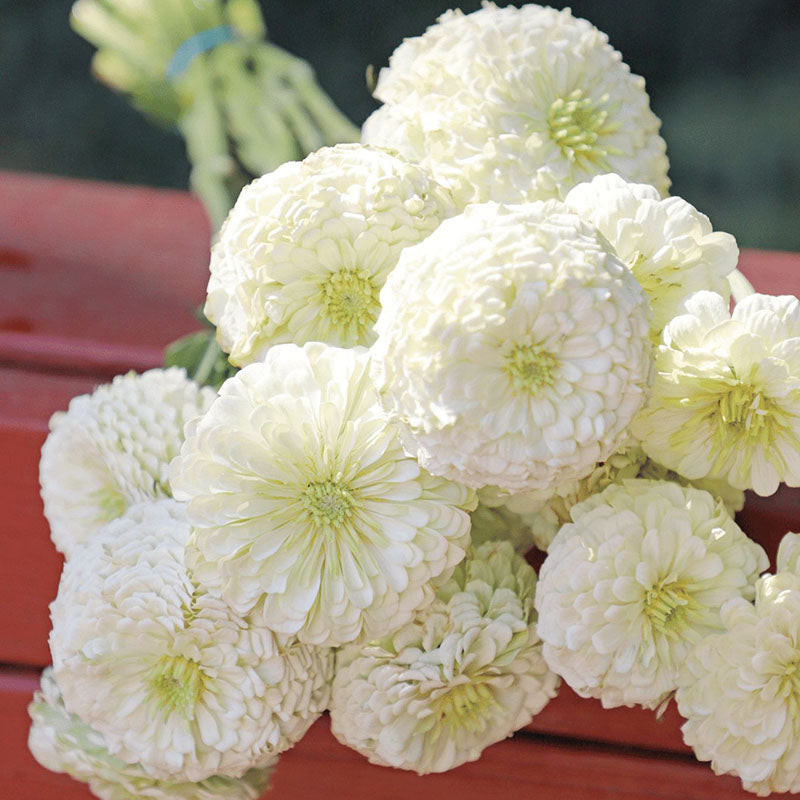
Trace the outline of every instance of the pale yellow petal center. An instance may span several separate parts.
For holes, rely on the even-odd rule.
[[[554,355],[546,350],[540,344],[520,345],[515,345],[506,358],[506,369],[516,390],[534,393],[553,383],[555,370],[558,365],[558,361]]]
[[[350,515],[355,505],[355,498],[349,487],[343,481],[329,480],[308,483],[302,495],[303,506],[317,525],[333,527],[341,525]]]
[[[646,591],[645,595],[643,612],[652,632],[678,639],[681,635],[681,629],[690,621],[692,616],[702,609],[680,580],[672,582],[659,584]]]
[[[576,162],[583,160],[590,162],[600,167],[606,167],[605,158],[616,151],[602,143],[602,137],[614,132],[618,128],[618,124],[609,121],[608,95],[604,95],[595,102],[580,89],[576,89],[567,95],[556,98],[549,108],[547,123],[550,137],[569,161]]]
[[[322,298],[326,313],[332,324],[346,331],[353,329],[360,335],[374,323],[380,308],[378,299],[379,291],[366,272],[347,269],[341,269],[328,277],[322,285]]]
[[[182,656],[163,655],[149,671],[145,678],[150,697],[164,713],[165,718],[174,712],[189,720],[194,719],[196,705],[204,688],[205,676],[197,662]]]

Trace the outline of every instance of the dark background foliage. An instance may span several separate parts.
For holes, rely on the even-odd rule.
[[[634,72],[645,76],[654,111],[661,117],[672,166],[673,192],[686,198],[710,216],[716,228],[734,233],[742,245],[800,250],[800,1],[788,0],[575,0],[570,7],[605,31]],[[174,132],[155,128],[122,100],[92,79],[88,68],[93,49],[69,29],[67,0],[0,0],[0,168],[185,188],[188,172],[181,141]],[[311,61],[324,87],[353,120],[360,124],[374,106],[365,85],[365,68],[369,63],[380,67],[403,37],[421,34],[448,5],[447,0],[373,0],[261,0],[272,41]],[[460,3],[465,13],[479,8],[477,0]]]

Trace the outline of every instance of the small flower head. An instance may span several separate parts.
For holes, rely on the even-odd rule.
[[[316,151],[303,161],[287,163],[244,188],[221,231],[211,256],[211,271],[205,313],[217,326],[218,340],[234,364],[243,365],[260,360],[270,345],[289,342],[300,344],[314,340],[342,346],[369,345],[374,339],[373,325],[380,311],[379,294],[388,273],[392,270],[402,249],[427,237],[454,209],[452,197],[421,169],[386,151],[357,145],[340,145]]]
[[[630,421],[644,401],[650,375],[649,308],[641,287],[590,225],[556,201],[515,206],[475,205],[444,223],[429,239],[405,251],[381,294],[383,309],[376,328],[379,338],[373,348],[373,373],[386,411],[398,426],[405,445],[427,470],[475,488],[491,485],[512,492],[551,488],[563,481],[581,477],[620,446]]]
[[[600,173],[615,172],[630,180],[654,185],[662,195],[668,189],[666,145],[658,133],[661,124],[651,111],[643,79],[632,74],[603,34],[585,20],[574,18],[568,9],[560,11],[531,4],[518,9],[485,3],[482,9],[466,16],[461,11],[448,11],[421,37],[406,39],[392,55],[389,67],[381,71],[374,95],[385,104],[370,116],[362,130],[362,141],[392,148],[429,169],[440,181],[451,187],[459,204],[488,201],[519,202],[563,197],[570,188]]]
[[[63,695],[64,707],[102,735],[109,754],[130,764],[138,763],[153,779],[178,783],[202,781],[214,775],[239,777],[252,768],[261,767],[300,738],[326,706],[332,659],[330,651],[313,649],[271,633],[258,618],[241,616],[198,584],[184,562],[184,551],[190,532],[181,504],[169,500],[135,507],[106,527],[65,566],[57,598],[51,606],[53,625],[50,641],[55,677]]]
[[[769,562],[762,548],[747,538],[719,501],[706,492],[672,483],[636,479],[613,485],[571,508],[574,522],[564,525],[551,544],[541,572],[535,600],[546,661],[580,696],[600,698],[605,707],[639,704],[654,709],[676,688],[679,669],[691,647],[703,637],[721,629],[720,606],[731,597],[752,598],[754,581]]]
[[[414,770],[420,774],[445,771],[478,758],[485,747],[506,737],[530,721],[556,693],[558,680],[543,661],[533,605],[536,574],[507,542],[487,542],[476,548],[437,592],[436,601],[394,634],[368,643],[348,645],[339,651],[331,701],[332,730],[339,740],[367,756],[372,763]]]
[[[632,271],[647,293],[653,310],[653,335],[657,338],[666,324],[678,313],[681,302],[692,292],[706,290],[717,292],[727,300],[729,293],[727,277],[737,266],[738,250],[734,237],[726,233],[713,231],[709,219],[680,197],[661,198],[657,190],[649,185],[629,183],[616,174],[608,174],[597,177],[572,189],[565,199],[565,203],[593,224],[610,242],[621,259]]]
[[[796,745],[800,734],[800,557],[800,534],[786,534],[778,550],[777,574],[763,576],[756,585],[755,605],[741,598],[729,601],[722,609],[724,631],[706,638],[689,654],[676,696],[680,713],[687,719],[682,728],[684,738],[700,760],[709,761],[716,774],[732,774],[741,777],[745,789],[762,796],[775,792],[800,792],[800,754]]]
[[[30,751],[41,765],[54,772],[66,773],[77,780],[88,783],[92,793],[103,800],[222,800],[258,800],[267,787],[277,756],[260,767],[249,770],[240,778],[213,776],[199,782],[179,782],[161,781],[150,776],[140,764],[129,764],[110,754],[103,736],[84,723],[78,716],[67,711],[59,690],[52,675],[52,669],[48,668],[42,675],[41,685],[28,709],[32,722],[28,742]]]
[[[710,292],[697,292],[685,301],[685,311],[666,326],[656,357],[657,376],[650,401],[633,423],[632,432],[641,440],[643,449],[652,458],[690,480],[708,478],[725,480],[738,490],[753,489],[760,495],[771,495],[782,481],[791,486],[800,486],[800,302],[792,296],[776,297],[755,294],[739,302],[731,316],[724,298]]]
[[[337,645],[364,635],[377,636],[408,621],[416,610],[433,600],[430,579],[446,577],[463,557],[469,538],[469,518],[465,508],[474,504],[470,491],[448,481],[428,475],[403,450],[396,433],[383,416],[369,373],[369,354],[360,348],[348,350],[311,342],[302,348],[290,344],[271,347],[263,363],[251,364],[225,383],[207,415],[187,432],[187,442],[173,465],[172,480],[178,497],[188,501],[188,517],[196,528],[188,557],[197,575],[244,614],[257,605],[268,627],[314,644]]]
[[[43,447],[40,465],[40,481],[45,514],[50,524],[52,538],[58,549],[69,557],[107,523],[121,516],[129,506],[142,502],[171,496],[168,478],[169,463],[179,451],[183,438],[183,426],[186,421],[205,412],[215,395],[212,389],[198,387],[180,368],[151,370],[141,375],[130,374],[116,377],[111,384],[101,386],[92,394],[72,398],[67,412],[57,412],[50,420],[51,431]]]

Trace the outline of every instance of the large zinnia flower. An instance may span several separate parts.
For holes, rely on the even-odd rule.
[[[565,524],[553,540],[540,573],[535,600],[546,662],[581,696],[600,698],[605,707],[639,704],[654,709],[677,687],[679,669],[692,646],[704,636],[721,630],[720,606],[731,597],[753,598],[755,579],[769,563],[763,549],[745,535],[725,510],[723,503],[706,492],[669,482],[636,479],[614,484],[572,508],[573,523]]]
[[[445,218],[455,213],[452,197],[421,168],[381,149],[352,145],[341,145],[319,150],[300,162],[287,163],[244,188],[221,230],[219,239],[212,250],[206,314],[217,326],[217,339],[234,364],[241,365],[260,360],[271,344],[291,342],[299,344],[314,340],[342,346],[369,345],[374,339],[373,325],[380,311],[379,292],[403,248],[424,239]]]
[[[591,226],[556,200],[515,206],[488,204],[470,206],[463,214],[444,222],[427,240],[403,252],[381,295],[383,309],[376,327],[379,337],[373,348],[373,372],[383,403],[407,447],[426,469],[478,489],[491,484],[511,492],[551,488],[565,480],[582,477],[622,444],[629,423],[644,401],[650,374],[649,307],[642,288]]]
[[[129,764],[109,753],[103,736],[87,725],[75,714],[70,714],[64,706],[61,694],[52,675],[52,668],[47,668],[42,675],[40,690],[36,692],[28,710],[32,721],[28,743],[30,751],[41,765],[54,772],[69,774],[74,779],[88,783],[92,793],[103,800],[257,800],[267,788],[277,755],[269,763],[250,770],[240,778],[213,776],[198,782],[178,782],[158,780],[149,775],[140,764]]]
[[[390,147],[429,168],[436,178],[452,188],[459,204],[488,201],[515,202],[563,197],[569,189],[599,173],[615,172],[632,181],[653,184],[663,195],[669,186],[664,140],[658,135],[660,122],[650,109],[643,78],[631,74],[605,36],[586,20],[574,18],[568,9],[560,11],[535,5],[501,8],[486,2],[481,10],[465,16],[460,10],[447,12],[423,36],[404,40],[391,57],[389,69],[382,69],[374,95],[385,104],[365,122],[361,141]]]
[[[106,523],[122,515],[129,506],[142,502],[172,496],[168,481],[169,462],[177,455],[183,440],[183,426],[186,421],[203,413],[216,395],[211,388],[202,388],[187,378],[182,368],[154,369],[139,375],[133,373],[117,376],[112,383],[100,386],[90,395],[82,395],[71,399],[68,412],[57,412],[50,420],[50,433],[43,447],[40,465],[41,492],[52,538],[57,548],[69,557]]]
[[[331,651],[306,646],[270,632],[258,617],[242,617],[221,600],[206,592],[185,565],[184,554],[190,531],[181,504],[168,500],[135,507],[105,528],[65,566],[57,598],[51,606],[53,628],[50,639],[55,679],[62,692],[65,708],[103,735],[107,752],[128,763],[138,763],[154,779],[176,782],[201,781],[213,775],[239,777],[252,768],[262,767],[300,738],[327,705],[332,658]]]
[[[777,560],[778,574],[764,576],[756,585],[755,605],[743,599],[733,599],[722,608],[722,618],[725,631],[707,638],[698,644],[687,660],[676,696],[680,713],[687,719],[682,728],[685,741],[692,746],[698,759],[709,762],[717,774],[734,774],[741,778],[745,789],[764,796],[774,792],[800,792],[800,596],[800,534],[787,534],[781,542]]]
[[[368,643],[348,645],[339,651],[331,701],[332,730],[339,740],[363,753],[374,763],[415,770],[419,773],[441,772],[477,758],[485,747],[508,736],[531,720],[557,692],[558,679],[543,662],[533,603],[536,574],[508,542],[488,542],[475,549],[457,569],[452,579],[438,589],[435,602],[394,634]]]
[[[396,433],[384,417],[369,375],[369,355],[361,349],[342,349],[311,342],[302,348],[288,344],[271,347],[264,362],[247,366],[222,386],[219,397],[205,416],[187,430],[187,440],[171,472],[177,498],[189,500],[188,515],[196,530],[189,558],[199,578],[244,613],[261,602],[260,611],[269,627],[316,644],[338,645],[364,634],[374,636],[407,622],[416,610],[434,597],[429,580],[448,575],[463,556],[469,540],[469,516],[461,509],[474,501],[469,490],[426,473],[403,449]]]
[[[592,223],[609,241],[620,258],[632,271],[647,293],[653,310],[653,336],[658,337],[664,327],[679,311],[680,303],[692,292],[703,290],[715,291],[727,299],[730,293],[727,277],[737,266],[738,250],[734,237],[727,233],[713,231],[709,219],[680,197],[661,198],[656,189],[649,185],[629,183],[616,174],[601,175],[570,190],[564,202]]]
[[[724,298],[712,292],[697,292],[685,301],[684,312],[668,323],[656,355],[657,375],[650,400],[631,426],[647,455],[691,480],[703,478],[723,479],[738,489],[751,489],[763,496],[774,494],[780,482],[800,487],[800,301],[790,296],[777,297],[755,294],[738,303],[731,316]]]

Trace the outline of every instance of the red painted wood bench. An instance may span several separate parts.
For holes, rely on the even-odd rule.
[[[207,276],[209,229],[200,206],[189,194],[0,172],[0,507],[5,511],[0,536],[0,797],[10,800],[86,800],[92,796],[84,785],[40,768],[27,751],[27,704],[48,661],[48,604],[56,592],[62,561],[51,544],[38,493],[38,459],[51,413],[66,406],[72,396],[89,391],[117,373],[159,365],[165,344],[200,327],[191,311],[202,302]],[[673,704],[659,721],[651,712],[632,709],[603,710],[598,702],[582,700],[565,687],[524,732],[487,750],[481,760],[443,775],[420,777],[413,774],[369,765],[363,757],[335,742],[323,718],[299,744],[281,758],[269,797],[278,800],[328,795],[342,798],[498,800],[518,796],[563,800],[628,798],[721,799],[750,797],[733,777],[715,777],[707,765],[698,764],[681,740],[679,717]],[[783,490],[771,498],[750,497],[739,523],[773,554],[779,539],[789,529],[800,530],[800,490]],[[739,265],[760,292],[800,294],[800,254],[744,251]]]

